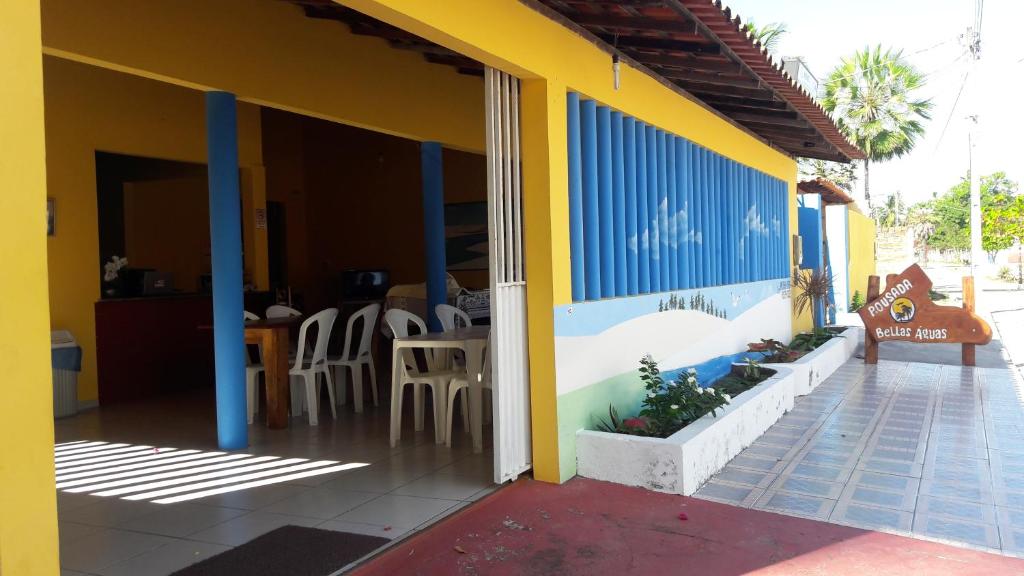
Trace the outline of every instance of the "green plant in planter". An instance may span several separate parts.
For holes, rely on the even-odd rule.
[[[796,351],[807,352],[811,351],[819,347],[837,335],[833,332],[823,328],[816,328],[811,332],[807,332],[798,334],[789,345],[789,348]]]
[[[761,369],[759,364],[754,360],[749,358],[745,358],[744,372],[743,373],[745,379],[756,382],[760,382],[762,380],[761,375]]]
[[[792,281],[793,290],[792,302],[797,315],[803,314],[806,309],[811,311],[814,326],[824,326],[825,318],[818,317],[823,309],[826,313],[829,306],[827,299],[833,283],[833,277],[827,271],[798,269],[793,272]]]
[[[805,353],[796,351],[776,340],[772,339],[761,339],[760,343],[748,343],[748,352],[753,353],[761,353],[761,362],[772,363],[784,363],[793,362]],[[749,357],[746,361],[752,361]]]
[[[772,371],[767,371],[755,360],[749,357],[744,359],[744,363],[742,368],[734,367],[733,372],[714,383],[716,389],[731,397],[735,397],[752,388],[767,378]]]
[[[645,394],[639,416],[632,418],[620,419],[614,407],[609,407],[609,421],[599,420],[597,429],[603,431],[665,438],[708,413],[715,415],[717,410],[727,405],[731,398],[728,394],[710,387],[704,389],[698,385],[696,371],[692,368],[680,374],[674,382],[666,383],[661,375],[658,365],[649,355],[642,359],[639,370]]]

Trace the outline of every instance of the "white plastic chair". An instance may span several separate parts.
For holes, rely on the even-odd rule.
[[[298,310],[285,305],[276,304],[268,307],[265,312],[265,316],[269,319],[280,318],[285,318],[295,316],[300,316],[303,314]]]
[[[332,370],[335,376],[335,384],[338,390],[337,397],[341,405],[346,403],[347,370],[352,370],[353,396],[356,412],[360,414],[363,410],[363,365],[368,368],[371,381],[371,387],[374,407],[379,405],[378,391],[374,361],[371,350],[372,338],[381,306],[380,304],[371,304],[359,310],[348,319],[343,347],[340,355],[327,357],[327,364]],[[363,323],[357,349],[353,348],[353,332],[355,324],[361,318]]]
[[[338,314],[338,308],[328,308],[309,317],[302,323],[299,333],[299,345],[297,355],[289,371],[290,382],[301,377],[304,381],[306,394],[304,400],[296,387],[290,385],[293,417],[301,415],[302,405],[307,407],[309,415],[309,425],[314,426],[318,425],[320,374],[326,380],[332,416],[336,418],[334,387],[329,368],[326,363],[327,349],[333,324]],[[307,338],[308,328],[314,324],[317,324],[317,333],[315,342],[312,347],[312,354],[308,353],[309,345]]]
[[[393,380],[391,407],[391,428],[395,440],[399,439],[401,430],[402,399],[404,386],[410,384],[414,386],[414,413],[415,431],[423,430],[423,418],[424,406],[423,387],[429,386],[433,395],[435,434],[435,442],[439,444],[444,442],[446,429],[445,418],[446,392],[451,379],[459,374],[458,370],[438,369],[435,360],[435,349],[421,349],[425,356],[428,369],[422,372],[418,366],[412,349],[404,348],[401,351],[402,357],[399,363],[399,374]],[[421,334],[427,332],[425,322],[419,317],[401,309],[390,309],[385,314],[384,320],[398,339],[409,337],[409,323],[417,326]],[[437,353],[447,352],[438,349]]]
[[[262,362],[262,351],[261,346],[259,352],[259,363],[252,362],[247,344],[245,353],[246,365],[247,412],[248,417],[247,420],[249,424],[253,423],[254,417],[257,410],[257,388],[259,380],[259,374],[264,372],[264,366]],[[248,311],[243,311],[244,321],[260,320],[259,316]]]
[[[442,303],[435,306],[435,313],[439,319],[443,330],[446,332],[456,329],[458,327],[467,327],[472,326],[472,321],[468,314],[457,307]]]
[[[464,430],[470,433],[470,418],[482,418],[484,414],[470,414],[468,406],[468,372],[458,376],[451,380],[448,390],[446,422],[447,422],[446,445],[450,448],[452,441],[453,413],[455,397],[462,390],[461,403]],[[474,376],[481,383],[482,389],[493,391],[491,375],[491,356],[490,335],[483,351],[482,373]]]
[[[435,306],[435,312],[442,326],[443,331],[448,332],[456,329],[456,328],[472,326],[472,321],[468,314],[457,307],[442,303]],[[448,357],[455,367],[460,368],[464,368],[466,364],[464,354],[461,350],[451,349],[448,353]],[[468,413],[469,407],[468,400],[468,396],[464,394],[461,398],[463,419],[468,430]],[[449,422],[449,430],[452,424]]]

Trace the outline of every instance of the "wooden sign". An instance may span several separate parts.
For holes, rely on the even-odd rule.
[[[974,346],[988,344],[992,338],[992,331],[986,322],[974,313],[973,277],[964,277],[964,308],[936,305],[931,301],[929,293],[933,284],[918,264],[914,264],[898,275],[887,275],[885,290],[879,291],[878,276],[869,277],[868,302],[858,311],[865,325],[865,363],[877,363],[877,344],[883,341],[906,341],[924,343],[963,343],[963,364],[974,365]]]

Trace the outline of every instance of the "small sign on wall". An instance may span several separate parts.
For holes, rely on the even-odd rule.
[[[255,228],[258,230],[266,230],[267,226],[266,208],[255,208]]]

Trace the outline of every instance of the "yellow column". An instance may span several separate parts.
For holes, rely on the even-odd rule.
[[[524,192],[524,225],[528,290],[528,309],[534,477],[540,481],[560,482],[554,346],[554,306],[571,301],[569,262],[567,175],[566,88],[543,79],[523,80],[521,90],[521,152]]]
[[[796,289],[792,284],[792,276],[799,266],[793,251],[794,246],[793,239],[799,234],[797,181],[796,166],[794,162],[794,172],[789,179],[789,209],[790,213],[789,226],[790,273],[791,291],[791,302],[796,293]],[[813,321],[811,313],[808,309],[803,314],[797,315],[795,309],[792,309],[792,330],[794,335],[800,332],[812,331],[813,327]]]
[[[39,2],[24,1],[0,2],[0,262],[4,268],[0,283],[0,574],[24,576],[57,574],[59,562],[54,480],[52,395],[48,336],[49,322],[46,233],[46,189],[42,62]]]

